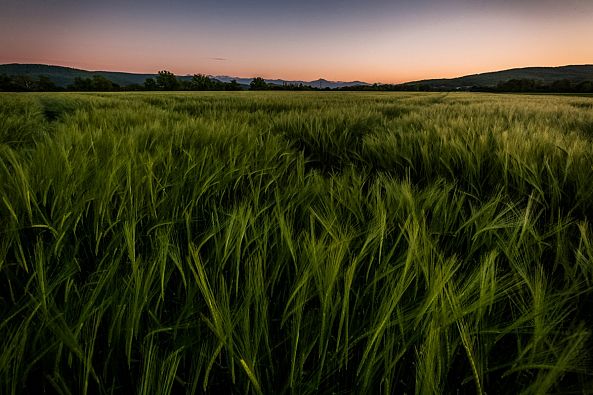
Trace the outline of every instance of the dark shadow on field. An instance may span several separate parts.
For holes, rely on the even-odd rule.
[[[380,108],[379,110],[383,115],[389,119],[400,118],[411,113],[414,109],[410,107],[406,107],[399,105],[390,105]]]
[[[60,120],[65,116],[71,114],[80,109],[85,107],[85,103],[81,101],[66,97],[59,97],[43,97],[38,100],[41,105],[44,118],[49,122],[54,122]]]
[[[382,117],[377,114],[370,114],[348,118],[344,117],[338,121],[334,118],[319,118],[314,120],[305,118],[278,120],[272,128],[272,132],[281,134],[296,151],[302,151],[306,160],[306,170],[318,170],[325,174],[340,172],[347,165],[360,163],[362,159],[362,152],[363,140],[366,135],[377,132],[385,127]]]
[[[587,110],[593,110],[593,103],[588,103],[578,102],[576,103],[571,103],[571,107],[572,106],[577,109],[582,110],[582,109]]]
[[[170,111],[170,109],[182,115],[188,115],[192,117],[208,117],[226,114],[230,111],[234,114],[241,114],[266,116],[275,115],[287,112],[294,112],[311,110],[317,107],[313,102],[280,102],[269,99],[265,100],[255,100],[251,98],[238,98],[230,97],[222,99],[213,100],[208,97],[185,96],[179,97],[157,97],[142,97],[143,101],[153,106]]]

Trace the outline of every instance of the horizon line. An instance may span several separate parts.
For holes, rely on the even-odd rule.
[[[224,75],[202,74],[211,77],[223,77],[241,79],[251,79],[260,77],[266,80],[279,80],[287,82],[315,82],[321,80],[329,82],[342,83],[360,82],[371,85],[375,84],[394,85],[400,85],[417,82],[437,80],[450,80],[460,78],[480,75],[484,74],[515,70],[539,68],[557,68],[579,66],[593,66],[593,63],[583,63],[581,64],[568,64],[549,66],[524,66],[493,70],[454,76],[456,77],[433,77],[396,83],[386,83],[378,81],[370,82],[357,79],[349,81],[337,80],[333,80],[320,77],[314,80],[297,79],[286,79],[279,77],[263,77],[259,75],[247,77]],[[0,66],[5,65],[36,65],[67,68],[75,70],[98,73],[102,72],[113,73],[118,73],[138,75],[157,75],[159,71],[169,70],[163,68],[154,73],[146,72],[139,72],[116,70],[96,69],[98,70],[85,69],[57,64],[41,63],[26,63],[13,62],[9,63],[2,63]],[[187,77],[202,73],[184,74],[180,74],[172,73],[178,77]]]

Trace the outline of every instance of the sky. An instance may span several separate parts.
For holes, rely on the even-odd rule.
[[[180,75],[200,73],[205,74],[307,80],[322,78],[331,80],[394,83],[430,78],[444,78],[517,67],[593,64],[593,0],[296,0],[292,1],[268,0],[0,0],[0,63],[38,63],[60,65],[85,69],[153,73],[164,68]]]

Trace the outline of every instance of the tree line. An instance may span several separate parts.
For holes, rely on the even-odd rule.
[[[350,86],[338,88],[338,90],[353,91],[459,91],[482,92],[511,93],[593,93],[593,81],[585,81],[575,82],[568,79],[557,80],[550,83],[545,83],[539,80],[527,79],[512,79],[507,81],[501,82],[494,86],[467,86],[459,87],[443,86],[420,83],[408,84],[376,84],[364,86]]]
[[[95,75],[91,77],[75,77],[72,83],[63,88],[57,85],[47,76],[41,75],[36,78],[26,75],[18,75],[14,76],[0,75],[0,91],[18,91],[22,92],[39,91],[102,91],[106,92],[115,91],[146,91],[169,90],[226,90],[230,91],[243,89],[235,80],[225,83],[201,74],[194,74],[190,80],[180,79],[171,72],[164,70],[159,72],[154,78],[149,78],[145,80],[143,84],[131,84],[122,86],[101,75]]]
[[[527,79],[513,79],[508,81],[499,83],[492,91],[497,92],[531,92],[554,93],[593,93],[593,81],[574,82],[567,79],[556,80],[551,83],[547,84],[540,81]]]
[[[5,74],[0,74],[0,91],[26,92],[33,91],[58,91],[63,89],[55,85],[55,84],[48,76],[41,75],[36,79],[29,76],[23,75],[9,76]]]
[[[460,87],[437,86],[419,83],[415,84],[381,84],[349,86],[332,89],[328,87],[322,89],[302,84],[289,84],[279,85],[267,83],[262,77],[254,77],[248,86],[240,85],[237,81],[223,82],[202,74],[195,74],[189,79],[180,79],[170,71],[162,70],[153,78],[147,78],[143,84],[132,84],[121,86],[101,75],[94,75],[90,77],[75,77],[73,82],[65,87],[58,86],[47,76],[41,75],[36,78],[26,75],[0,75],[0,91],[30,92],[59,91],[70,91],[87,92],[98,91],[105,92],[128,91],[237,91],[246,89],[253,90],[278,90],[301,91],[337,90],[346,91],[454,91],[530,93],[593,93],[593,81],[574,82],[566,78],[548,83],[530,79],[513,79],[500,83],[493,87],[480,86]]]
[[[240,85],[237,81],[223,82],[202,74],[194,74],[189,80],[179,78],[170,71],[162,70],[153,78],[147,78],[143,84],[131,84],[122,86],[101,75],[95,75],[91,77],[75,77],[72,83],[64,87],[59,86],[52,81],[50,77],[41,75],[36,78],[26,75],[0,75],[0,91],[27,92],[62,91],[88,92],[95,91],[105,92],[128,91],[237,91],[246,89],[253,90],[320,90],[310,86],[301,84],[287,84],[282,86],[268,83],[261,77],[254,77],[249,86]]]

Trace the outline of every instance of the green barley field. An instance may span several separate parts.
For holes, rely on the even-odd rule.
[[[0,394],[593,394],[593,97],[423,93],[220,93],[0,94]]]

